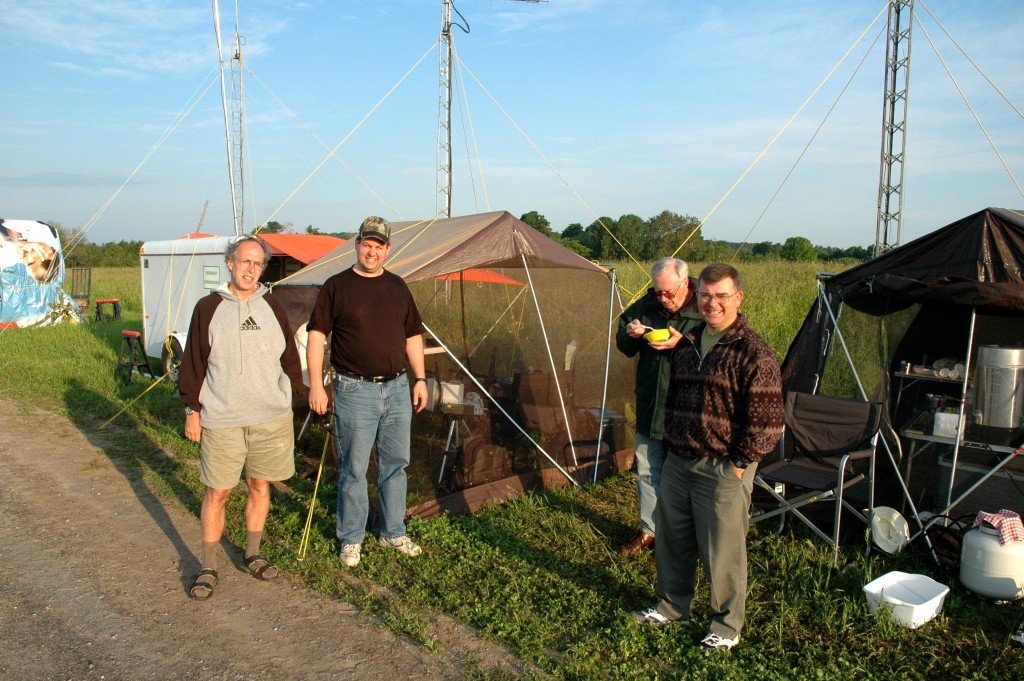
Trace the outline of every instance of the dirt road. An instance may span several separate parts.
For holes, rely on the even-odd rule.
[[[376,679],[388,676],[404,679],[459,678],[467,657],[477,660],[480,668],[502,670],[514,676],[523,664],[499,647],[479,639],[457,623],[442,619],[434,626],[440,650],[432,653],[387,631],[349,605],[320,598],[296,587],[287,576],[263,584],[224,560],[217,594],[207,602],[191,601],[186,591],[198,566],[194,554],[199,542],[198,519],[175,502],[158,499],[138,476],[121,468],[106,454],[103,441],[91,433],[88,438],[66,419],[39,410],[24,416],[13,402],[0,401],[0,679],[204,679]]]

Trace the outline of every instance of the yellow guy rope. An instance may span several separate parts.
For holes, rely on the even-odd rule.
[[[644,269],[638,261],[604,223],[584,199],[545,155],[501,105],[469,68],[460,59],[459,64],[465,69],[478,85],[533,149],[587,210],[637,266]]]
[[[315,484],[306,521],[300,542],[298,560],[303,562],[308,547],[308,543],[316,500],[327,451],[330,441],[330,430],[331,432],[330,420],[321,423],[325,433],[324,444],[321,457],[318,466]]]
[[[306,177],[262,223],[265,224],[272,220],[284,207],[312,178],[322,167],[391,95],[433,50],[437,45],[436,41],[392,88],[386,93],[356,125],[313,169]]]
[[[85,236],[88,231],[99,217],[113,202],[145,164],[180,125],[203,98],[215,82],[211,74],[207,77],[211,79],[199,96],[195,98],[191,105],[182,113],[177,118],[118,188],[89,219],[81,229],[76,233],[75,237],[79,241],[72,244],[66,254],[69,255]]]
[[[672,254],[674,258],[689,240],[711,217],[745,177],[755,167],[815,96],[859,43],[883,13],[888,10],[888,1],[861,34],[857,41],[846,51],[843,56],[822,80],[761,152],[755,158],[709,212]]]
[[[940,21],[933,15],[928,7],[922,1],[921,3],[926,12],[938,26],[952,43],[979,73],[1020,117],[1024,118],[1024,114],[995,84],[948,32]],[[921,20],[918,20],[919,25]]]
[[[457,74],[460,85],[459,95],[459,100],[465,108],[466,114],[470,125],[468,125],[473,144],[473,149],[476,156],[477,168],[479,172],[485,203],[486,210],[491,212],[491,206],[485,177],[482,166],[482,160],[480,156],[479,147],[475,133],[468,98],[466,94],[464,81],[461,70],[457,70]],[[456,65],[460,63],[457,51],[453,41],[452,48],[455,53]],[[476,204],[476,192],[475,183],[471,183],[474,195],[474,207]],[[467,145],[467,157],[468,155],[468,141],[464,140]],[[465,139],[465,130],[466,126],[463,126],[464,134]],[[470,176],[472,179],[472,172]]]
[[[103,429],[131,407],[140,399],[146,395],[151,390],[164,380],[169,375],[165,373],[165,374],[155,380],[141,393],[133,399],[114,415],[100,426],[99,430]]]
[[[883,27],[878,33],[854,71],[840,92],[837,96],[814,132],[794,162],[778,187],[733,254],[732,260],[735,261],[743,244],[747,243],[748,239],[776,199],[802,159],[805,155],[828,119],[870,55],[872,50],[888,27]],[[861,41],[860,37],[855,45]]]
[[[953,75],[927,31],[919,19],[918,24],[953,84],[959,94],[984,135],[1019,194],[1024,198],[1024,193],[997,147],[985,127],[980,118],[971,105],[956,79]]]
[[[341,253],[334,257],[326,260],[318,261],[317,263],[308,265],[299,271],[304,273],[328,265],[354,252],[354,248]],[[271,288],[276,287],[277,285],[287,281],[299,273],[296,272],[270,284]],[[400,234],[410,229],[414,229],[428,221],[423,220],[414,223],[408,227],[394,233]],[[397,255],[419,236],[418,235],[404,245],[396,254]],[[429,221],[431,224],[437,219],[434,218]]]
[[[323,148],[328,150],[333,157],[366,189],[378,200],[396,214],[400,216],[399,211],[394,207],[359,175],[354,170],[345,160],[335,154],[325,142],[290,108],[285,104],[281,98],[266,85],[247,65],[246,70],[289,115],[319,143]]]

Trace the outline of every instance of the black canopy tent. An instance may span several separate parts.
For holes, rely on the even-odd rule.
[[[921,526],[914,498],[901,472],[903,434],[916,406],[900,402],[905,380],[922,378],[902,366],[928,365],[936,359],[950,357],[964,364],[962,375],[942,386],[958,409],[960,437],[951,438],[952,458],[945,503],[937,505],[946,512],[982,482],[978,482],[954,502],[952,498],[965,420],[964,412],[979,346],[986,345],[1024,345],[1024,211],[988,207],[838,275],[818,275],[818,296],[787,353],[781,370],[785,390],[881,401],[887,403],[885,441],[892,467],[890,498],[902,496]],[[990,475],[1014,457],[1012,453],[987,470]],[[879,490],[879,499],[886,499],[886,490]],[[1017,505],[1024,507],[1024,496]]]

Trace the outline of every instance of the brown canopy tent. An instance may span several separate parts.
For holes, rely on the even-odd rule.
[[[415,419],[413,463],[410,467],[410,514],[428,516],[443,511],[469,511],[529,488],[584,481],[632,465],[625,420],[632,400],[632,363],[610,348],[615,319],[621,307],[612,271],[590,262],[504,211],[451,218],[392,223],[392,249],[386,267],[409,283],[427,328],[427,372],[432,400],[429,410]],[[284,300],[295,328],[304,324],[321,285],[328,277],[355,264],[354,243],[344,244],[278,284],[274,292]]]

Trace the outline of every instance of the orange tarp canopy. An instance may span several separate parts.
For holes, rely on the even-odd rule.
[[[284,233],[261,233],[257,235],[271,246],[272,254],[276,256],[286,255],[291,257],[305,265],[317,260],[325,254],[345,243],[345,240],[333,236],[325,235],[296,234]],[[196,239],[219,236],[213,234],[200,232],[193,232],[178,238],[181,239]]]
[[[504,284],[508,285],[525,286],[525,284],[521,282],[489,269],[479,268],[473,268],[457,272],[451,273],[436,277],[436,279],[446,281],[457,281],[461,280],[465,281]]]

